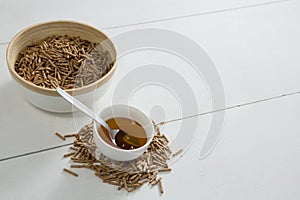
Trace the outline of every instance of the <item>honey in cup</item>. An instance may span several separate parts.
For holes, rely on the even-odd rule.
[[[114,144],[109,135],[109,133],[103,126],[99,126],[98,133],[103,140],[108,144],[115,147],[127,150],[137,149],[137,148],[141,147],[147,143],[147,137],[146,133],[144,129],[139,123],[134,120],[127,118],[121,117],[118,117],[114,118],[107,119],[106,122],[112,130],[113,129],[117,129],[122,130],[116,135],[115,140],[116,144]]]

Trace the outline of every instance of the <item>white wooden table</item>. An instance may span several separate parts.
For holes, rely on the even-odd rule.
[[[278,97],[284,94],[300,91],[300,55],[300,2],[296,0],[284,1],[248,0],[178,1],[168,1],[102,2],[93,0],[81,1],[36,1],[30,0],[20,1],[14,0],[8,1],[0,0],[0,7],[0,104],[0,199],[46,199],[196,199],[300,199],[300,128],[299,124],[300,110],[300,94]],[[160,195],[157,188],[144,187],[133,193],[117,191],[115,187],[103,183],[88,170],[77,170],[79,177],[75,178],[61,171],[71,163],[61,157],[68,149],[69,140],[63,142],[54,136],[54,132],[68,133],[75,132],[89,120],[79,114],[54,114],[37,109],[22,98],[13,86],[5,60],[6,47],[13,36],[22,29],[32,24],[55,19],[70,19],[90,24],[104,31],[113,40],[122,34],[147,28],[166,29],[184,35],[202,48],[214,63],[223,83],[225,95],[225,107],[248,103],[250,104],[226,110],[224,123],[219,141],[213,151],[205,159],[200,159],[200,152],[209,129],[213,114],[208,114],[189,121],[198,123],[197,129],[183,131],[196,133],[193,141],[183,141],[184,145],[192,144],[190,148],[186,148],[183,156],[172,164],[173,172],[163,175],[165,193]],[[119,82],[129,73],[142,66],[155,65],[166,66],[181,74],[195,96],[195,102],[198,106],[197,112],[205,112],[214,109],[211,96],[204,79],[179,57],[160,51],[145,49],[124,55],[119,60],[118,68],[110,91],[96,105],[97,112],[110,103]],[[183,115],[182,108],[192,109],[194,105],[182,105],[171,91],[173,87],[166,88],[153,84],[149,84],[131,93],[131,97],[123,100],[142,109],[158,121],[172,119]],[[173,141],[180,132],[181,121],[164,126],[163,131]],[[271,98],[262,102],[256,101]]]

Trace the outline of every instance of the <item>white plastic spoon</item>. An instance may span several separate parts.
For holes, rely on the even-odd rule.
[[[116,135],[120,132],[120,133],[124,131],[117,129],[111,129],[107,123],[98,115],[93,111],[85,105],[72,96],[70,95],[62,89],[58,87],[57,86],[56,90],[64,99],[73,105],[78,109],[97,122],[103,126],[109,133],[111,139],[116,145],[115,139]]]

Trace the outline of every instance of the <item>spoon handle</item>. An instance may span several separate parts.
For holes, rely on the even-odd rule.
[[[102,118],[89,108],[85,105],[83,104],[75,98],[60,88],[58,87],[57,86],[56,90],[63,98],[80,110],[88,116],[96,121],[106,128],[109,131],[111,131],[110,127],[108,125]]]

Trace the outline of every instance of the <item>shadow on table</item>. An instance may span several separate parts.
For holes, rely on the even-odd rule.
[[[38,112],[42,114],[52,115],[58,117],[69,118],[73,118],[73,114],[71,113],[55,113],[43,110],[35,106],[28,101],[19,93],[12,80],[9,81],[4,83],[5,84],[0,85],[0,98],[1,106],[0,108],[2,113],[17,112],[15,113],[30,112]]]

